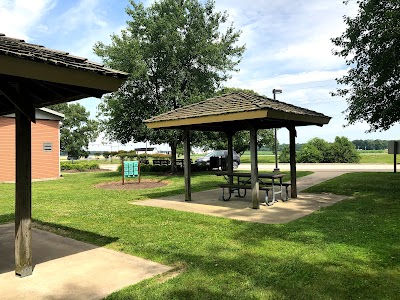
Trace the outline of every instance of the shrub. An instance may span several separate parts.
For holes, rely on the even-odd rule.
[[[163,173],[168,172],[171,170],[171,166],[150,165],[143,164],[141,164],[140,167],[140,171],[143,172],[161,172]],[[120,174],[122,171],[122,164],[120,164],[117,169],[117,170]]]
[[[98,163],[94,162],[80,161],[76,161],[74,162],[62,162],[60,163],[61,169],[62,171],[69,170],[85,171],[90,170],[98,169],[100,168]]]
[[[323,156],[321,151],[315,146],[313,144],[307,143],[302,147],[298,154],[298,162],[303,163],[318,163],[322,161],[323,160]]]
[[[327,163],[332,162],[332,149],[331,144],[324,140],[320,138],[313,138],[306,144],[314,146],[320,153],[320,160],[317,162]]]
[[[290,161],[290,151],[289,146],[285,145],[282,149],[279,156],[279,161],[283,163],[289,163]]]
[[[140,168],[141,172],[163,173],[164,173],[172,171],[171,170],[171,166],[169,164],[168,166],[162,165],[150,165],[142,164],[141,162]],[[200,165],[192,164],[190,169],[194,172],[203,171],[208,171],[208,166],[206,165]],[[122,171],[122,164],[120,164],[117,169],[117,172],[121,173]]]
[[[346,137],[337,137],[336,136],[335,141],[331,146],[332,152],[332,157],[331,162],[338,163],[357,163],[360,161],[361,157],[357,151],[353,143],[349,141]]]

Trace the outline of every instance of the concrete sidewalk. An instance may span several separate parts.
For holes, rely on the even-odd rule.
[[[393,172],[394,164],[359,164],[337,163],[297,163],[295,168],[299,171],[329,172],[333,171],[352,172]],[[275,164],[267,164],[259,163],[258,167],[260,171],[273,171],[275,167]],[[286,163],[279,163],[278,167],[282,171],[290,171],[290,164]],[[239,165],[238,170],[250,170],[251,168],[250,163],[243,163]]]
[[[143,280],[168,271],[173,268],[140,258],[74,240],[36,229],[32,229],[33,258],[34,270],[31,276],[20,278],[15,276],[14,269],[14,224],[5,224],[0,226],[0,299],[33,299],[72,299],[76,300],[83,299],[101,299],[115,291]]]
[[[311,194],[299,193],[298,198],[287,201],[280,201],[272,206],[265,206],[261,205],[259,209],[252,209],[250,193],[244,198],[240,198],[232,197],[230,201],[222,201],[218,200],[221,193],[221,189],[215,189],[211,190],[192,193],[192,202],[184,202],[184,195],[180,195],[162,198],[131,202],[131,204],[145,206],[161,207],[164,208],[228,218],[245,221],[270,224],[285,223],[305,216],[317,210],[348,198],[349,197],[329,194]],[[302,177],[298,179],[298,190],[301,191],[307,188],[345,173],[338,171],[330,172],[316,172],[308,176]],[[265,192],[260,192],[260,199],[265,198]]]

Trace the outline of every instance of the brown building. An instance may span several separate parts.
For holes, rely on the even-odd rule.
[[[44,108],[36,109],[36,124],[31,123],[32,133],[32,179],[48,179],[60,177],[60,123],[64,118],[63,114]],[[0,182],[15,182],[15,114],[0,116]]]

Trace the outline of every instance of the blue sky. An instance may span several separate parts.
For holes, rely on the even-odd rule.
[[[338,135],[354,139],[398,139],[398,125],[385,132],[365,133],[369,125],[361,123],[343,128],[346,123],[343,112],[347,107],[345,99],[331,97],[329,93],[335,90],[336,84],[334,79],[346,73],[347,67],[342,59],[332,55],[332,45],[329,38],[339,36],[345,29],[342,16],[347,15],[353,16],[358,11],[354,1],[346,6],[339,0],[253,0],[249,1],[227,0],[216,0],[216,8],[221,11],[226,10],[229,15],[229,23],[233,21],[235,28],[242,30],[240,44],[246,44],[247,49],[239,66],[240,72],[232,74],[232,78],[224,85],[252,89],[264,95],[272,97],[272,88],[281,88],[284,92],[276,97],[282,101],[318,111],[332,117],[329,125],[322,127],[311,126],[298,129],[298,142],[304,142],[317,136],[331,142]],[[108,43],[110,34],[119,32],[126,26],[127,16],[124,9],[128,4],[128,0],[68,0],[0,0],[0,32],[12,37],[16,37],[51,48],[62,50],[100,62],[91,49],[96,41]],[[89,98],[79,102],[91,111],[92,118],[96,113],[96,107],[100,103],[99,99]],[[288,143],[288,131],[282,128],[278,133],[278,139],[283,143]],[[153,1],[142,1],[147,5]]]

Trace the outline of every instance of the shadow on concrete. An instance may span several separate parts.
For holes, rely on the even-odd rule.
[[[45,230],[49,229],[56,228],[55,233],[67,232],[70,237],[79,236],[81,240],[95,242],[98,246],[80,242],[75,240],[50,233],[49,232],[33,228],[32,233],[32,260],[33,266],[45,262],[57,259],[82,252],[91,250],[115,242],[119,238],[115,238],[103,236],[90,232],[76,229],[55,224],[46,223],[42,223],[37,226]],[[14,252],[15,246],[15,228],[14,223],[10,223],[0,225],[0,274],[15,270],[15,256]]]

